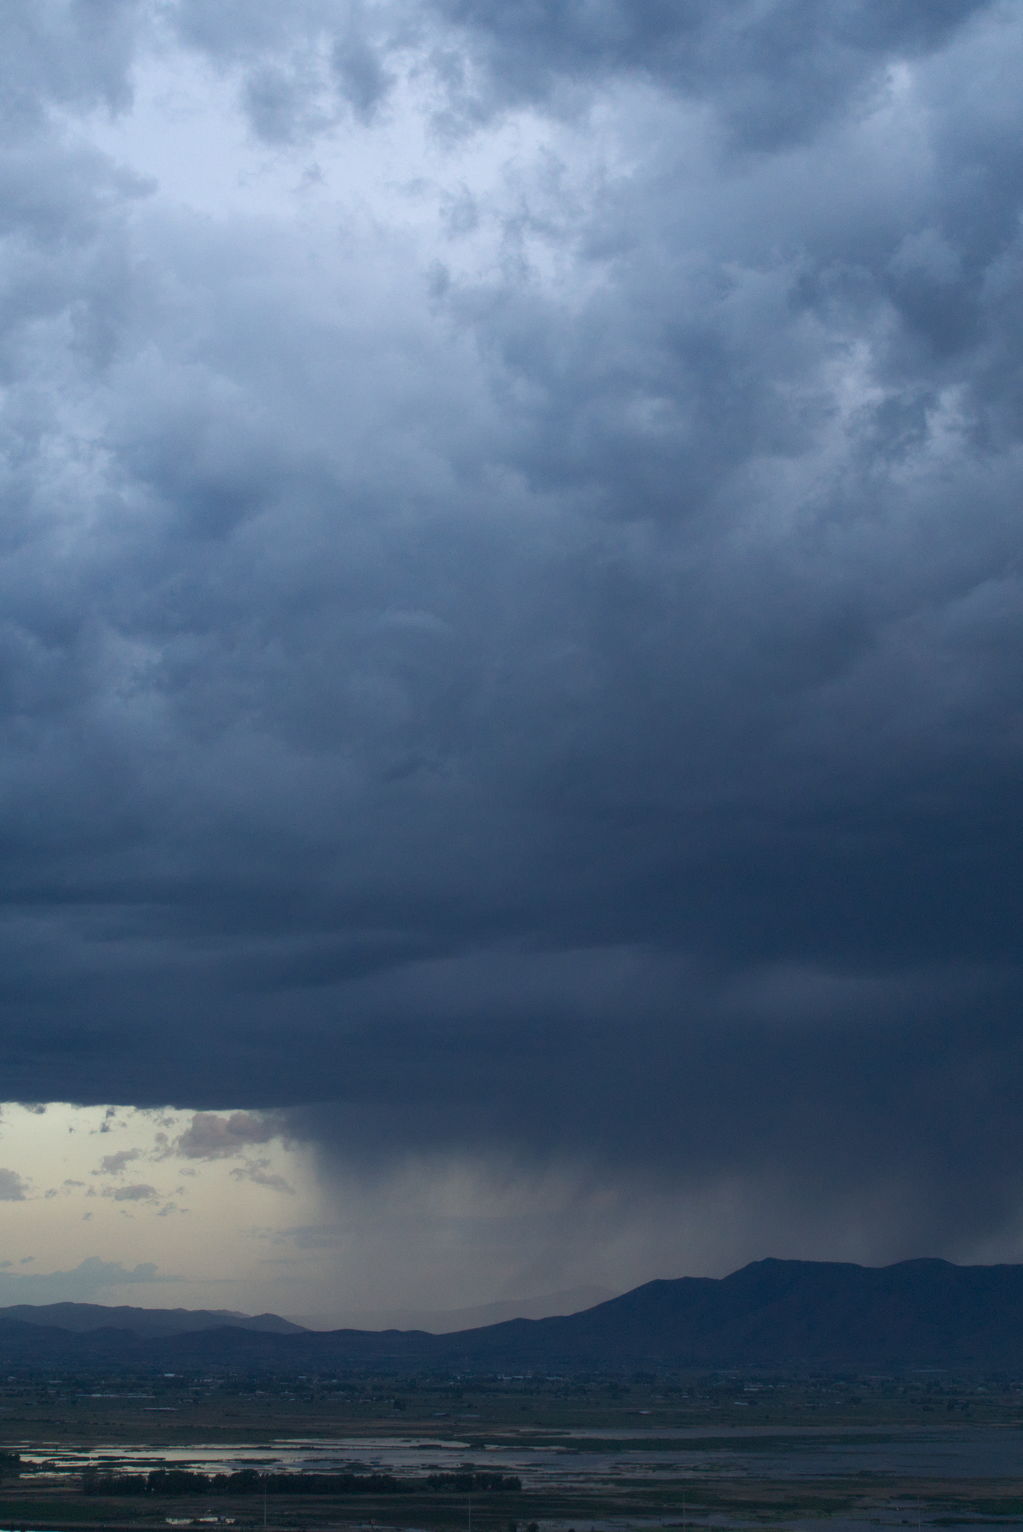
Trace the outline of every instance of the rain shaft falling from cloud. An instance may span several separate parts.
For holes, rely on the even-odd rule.
[[[185,1107],[200,1113],[177,1147],[196,1161],[279,1139],[312,1147],[329,1179],[481,1174],[507,1218],[522,1217],[538,1283],[567,1235],[527,1189],[560,1185],[588,1236],[642,1243],[629,1208],[679,1208],[677,1242],[657,1262],[784,1254],[1018,1254],[1020,1038],[1020,400],[1023,7],[1015,0],[891,0],[477,5],[464,1],[223,5],[223,0],[18,0],[0,22],[12,79],[3,130],[0,721],[5,913],[0,935],[7,1091],[12,1098]],[[149,1174],[135,1165],[109,1196],[145,1205]],[[291,1184],[252,1150],[249,1180]]]

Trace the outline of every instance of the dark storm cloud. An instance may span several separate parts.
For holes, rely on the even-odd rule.
[[[566,81],[588,90],[595,78],[628,72],[708,102],[738,143],[760,150],[805,138],[871,88],[878,69],[893,59],[932,49],[986,5],[983,0],[954,0],[937,4],[922,0],[851,0],[821,5],[811,0],[778,0],[768,5],[746,0],[726,8],[706,0],[680,5],[668,0],[545,0],[542,4],[490,7],[485,0],[434,0],[438,13],[458,28],[497,102],[563,95]]]
[[[804,140],[851,105],[864,105],[889,64],[935,50],[979,13],[991,11],[989,0],[837,0],[824,6],[812,0],[740,0],[726,8],[708,0],[555,0],[494,6],[483,0],[432,0],[426,5],[398,0],[373,6],[312,0],[272,17],[263,7],[226,7],[215,0],[178,0],[169,12],[182,37],[211,56],[241,67],[253,126],[271,141],[280,135],[283,106],[289,137],[308,116],[309,94],[337,95],[361,116],[378,108],[395,76],[385,62],[391,53],[416,57],[416,68],[434,70],[446,97],[439,116],[448,125],[472,123],[514,104],[538,102],[568,111],[609,81],[625,76],[687,94],[709,106],[735,144],[759,150]],[[325,45],[333,67],[321,73],[314,66]]]
[[[17,192],[0,255],[9,326],[2,435],[7,515],[1,572],[4,1050],[10,1095],[290,1110],[289,1130],[358,1163],[451,1153],[593,1166],[679,1186],[746,1177],[812,1206],[839,1203],[872,1229],[876,1253],[959,1252],[1003,1227],[1017,1208],[1020,960],[1020,186],[1020,7],[973,4],[505,7],[434,4],[416,29],[400,9],[181,3],[167,13],[179,36],[234,73],[256,130],[282,144],[322,129],[340,88],[351,118],[371,124],[402,69],[427,68],[461,125],[525,103],[578,122],[604,104],[623,165],[590,179],[572,163],[573,129],[511,198],[479,196],[440,252],[381,234],[337,239],[168,211],[45,114],[127,99],[126,38],[151,15],[143,6],[100,7],[109,24],[71,77],[58,70],[78,9],[19,10],[36,111],[1,171]],[[502,244],[490,277],[460,275],[457,240],[492,224]]]

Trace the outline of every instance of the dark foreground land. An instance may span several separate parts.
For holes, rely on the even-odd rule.
[[[155,1528],[188,1521],[280,1530],[366,1526],[516,1532],[624,1532],[624,1528],[776,1526],[845,1532],[853,1527],[990,1525],[1023,1526],[1023,1379],[930,1371],[861,1377],[725,1373],[652,1376],[505,1378],[321,1376],[283,1382],[264,1376],[153,1375],[10,1377],[0,1388],[0,1463],[0,1528]]]

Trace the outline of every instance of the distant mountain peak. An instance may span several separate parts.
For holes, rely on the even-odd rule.
[[[487,1371],[717,1367],[874,1369],[924,1366],[1023,1367],[1023,1265],[961,1266],[936,1258],[916,1258],[881,1267],[765,1258],[723,1278],[659,1279],[574,1314],[533,1319],[519,1318],[442,1335],[410,1330],[313,1332],[272,1315],[239,1317],[211,1311],[105,1309],[96,1305],[24,1305],[0,1311],[0,1361],[5,1365],[60,1365],[234,1366],[301,1371],[316,1367],[362,1367],[401,1372],[440,1367]]]

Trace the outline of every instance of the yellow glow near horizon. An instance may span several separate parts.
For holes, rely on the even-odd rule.
[[[261,1286],[251,1280],[262,1255],[261,1232],[316,1219],[319,1193],[303,1155],[277,1138],[256,1136],[219,1147],[195,1139],[193,1112],[92,1107],[55,1103],[41,1107],[6,1104],[0,1119],[0,1229],[5,1260],[0,1267],[0,1303],[45,1302],[65,1299],[158,1306],[245,1307],[245,1291]],[[199,1122],[228,1123],[232,1114],[204,1114]]]

